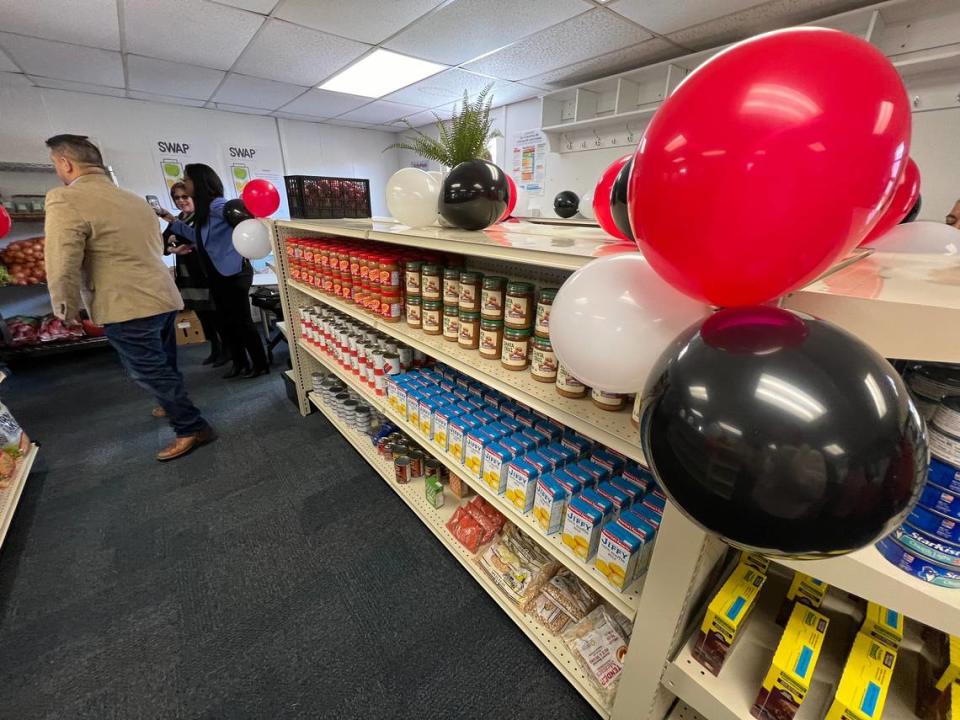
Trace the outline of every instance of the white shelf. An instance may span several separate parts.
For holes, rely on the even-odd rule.
[[[540,383],[527,371],[516,372],[504,369],[498,361],[482,358],[476,350],[466,350],[440,336],[433,336],[408,328],[405,323],[390,323],[376,319],[356,306],[334,299],[311,287],[288,279],[288,287],[295,289],[399,340],[538,411],[542,412],[558,422],[646,466],[646,462],[640,446],[639,432],[632,424],[629,410],[610,412],[599,409],[588,399],[571,399],[560,396],[552,383]]]
[[[293,381],[296,382],[296,376],[295,372],[291,369],[289,369],[284,371],[284,374],[288,377]]]
[[[31,444],[26,453],[18,462],[18,466],[10,483],[6,488],[0,489],[0,545],[2,545],[10,526],[15,511],[38,451],[38,446]]]
[[[549,553],[570,570],[609,604],[632,620],[635,616],[643,588],[643,578],[634,583],[625,593],[618,592],[606,582],[603,575],[591,564],[585,563],[563,544],[559,534],[548,536],[543,533],[532,514],[521,514],[502,496],[493,493],[481,480],[471,477],[462,466],[403,418],[397,415],[384,399],[377,396],[351,372],[341,368],[335,360],[326,356],[301,338],[298,343],[308,354],[336,375],[351,389],[419,442],[423,449],[446,466],[449,471],[460,477],[478,494],[482,496]]]
[[[383,242],[405,247],[457,253],[471,256],[572,271],[578,269],[594,258],[617,252],[636,252],[630,246],[616,243],[614,239],[598,228],[547,226],[524,222],[505,222],[480,231],[471,231],[435,226],[412,228],[392,222],[376,220],[291,220],[276,222],[277,228],[287,230],[287,236],[295,236],[295,231],[301,231]]]
[[[495,585],[474,562],[475,557],[452,536],[445,526],[457,506],[456,498],[445,492],[445,505],[436,509],[426,501],[423,480],[414,480],[404,486],[394,481],[393,465],[379,456],[368,438],[347,427],[311,393],[310,400],[367,461],[505,612],[602,717],[609,718],[609,711],[595,692],[573,656],[568,651],[560,639],[553,635],[533,619],[508,602]]]
[[[771,558],[776,562],[798,571],[812,575],[832,585],[900,612],[908,617],[952,635],[960,635],[960,590],[939,587],[922,581],[903,571],[887,561],[875,548],[871,546],[851,554],[825,560],[786,560]]]
[[[289,339],[288,329],[285,321],[279,321],[275,322],[276,326],[281,332],[285,338]]]
[[[771,576],[762,590],[758,603],[718,676],[714,676],[693,657],[692,652],[697,636],[697,628],[665,671],[662,680],[665,687],[703,716],[712,720],[751,720],[750,710],[783,632],[783,628],[775,624],[774,618],[787,588],[786,579]],[[821,720],[832,701],[857,628],[853,618],[830,614],[830,622],[809,691],[794,720]],[[906,649],[899,653],[883,715],[884,720],[898,720],[916,717],[913,711],[916,673],[916,657]]]

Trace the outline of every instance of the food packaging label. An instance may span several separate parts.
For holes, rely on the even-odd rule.
[[[897,652],[865,634],[858,632],[846,662],[833,702],[823,720],[876,720],[882,716],[888,689],[897,659]]]
[[[584,499],[581,494],[572,498],[568,504],[561,538],[563,543],[569,547],[581,560],[588,560],[595,555],[599,541],[600,530],[604,519],[603,513]]]
[[[692,653],[695,659],[713,674],[718,675],[754,606],[759,593],[766,580],[766,575],[742,563],[737,565],[733,572],[723,584],[716,596],[710,601]]]
[[[524,513],[528,512],[532,509],[535,496],[536,481],[540,474],[539,469],[524,458],[511,461],[507,466],[507,480],[505,493],[506,499],[510,501],[516,509]]]
[[[567,495],[565,490],[552,474],[538,478],[533,508],[533,513],[541,529],[546,535],[551,535],[560,531],[562,527],[566,508]]]

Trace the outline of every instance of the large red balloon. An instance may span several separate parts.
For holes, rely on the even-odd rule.
[[[274,185],[265,179],[260,178],[249,181],[242,189],[242,199],[248,210],[256,217],[267,217],[276,211],[280,205],[280,198],[279,193]]]
[[[920,194],[920,177],[919,170],[912,158],[907,158],[906,163],[890,204],[877,223],[861,242],[860,245],[865,245],[877,239],[902,221],[913,208]]]
[[[603,173],[595,189],[593,200],[593,209],[596,220],[602,229],[610,235],[620,240],[628,242],[632,240],[620,230],[614,220],[611,209],[611,192],[618,175],[623,167],[631,159],[632,155],[626,155],[613,162]]]
[[[687,77],[654,115],[638,147],[630,187],[630,219],[639,247],[659,274],[685,294],[724,307],[766,302],[809,282],[863,240],[889,204],[909,151],[911,120],[909,102],[902,81],[888,59],[869,43],[846,33],[818,28],[798,28],[765,34],[723,50]]]
[[[508,173],[505,175],[509,189],[507,207],[503,214],[499,219],[498,222],[502,222],[510,216],[516,207],[517,201],[517,187],[511,175]]]
[[[9,232],[12,226],[12,220],[7,211],[1,204],[0,206],[0,238],[5,237]]]

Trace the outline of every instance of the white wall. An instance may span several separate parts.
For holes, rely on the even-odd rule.
[[[399,167],[397,151],[380,152],[395,139],[393,134],[365,130],[282,120],[267,117],[22,86],[0,86],[0,160],[18,162],[49,162],[43,141],[53,134],[68,132],[90,135],[100,144],[106,163],[112,166],[122,186],[140,195],[153,194],[169,205],[155,147],[159,139],[190,143],[190,161],[208,163],[221,174],[230,195],[228,167],[224,146],[256,146],[258,153],[256,167],[274,168],[281,174],[303,174],[369,177],[374,214],[385,214],[384,191],[386,178]],[[42,190],[57,181],[54,177],[0,174],[0,190],[5,196],[17,192]]]
[[[913,117],[913,135],[910,154],[920,169],[922,205],[920,219],[942,222],[960,195],[960,108],[924,112],[914,112]]]

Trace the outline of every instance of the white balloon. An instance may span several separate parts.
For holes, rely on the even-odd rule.
[[[404,168],[393,174],[388,181],[386,199],[388,208],[391,214],[399,223],[412,227],[420,227],[431,225],[437,219],[440,185],[429,173],[415,168]]]
[[[593,210],[593,201],[594,191],[590,189],[590,191],[582,195],[579,204],[579,213],[584,217],[592,220],[596,218]]]
[[[944,223],[928,221],[915,222],[896,225],[880,237],[864,246],[882,252],[956,255],[960,253],[960,230]]]
[[[625,393],[641,391],[652,367],[661,354],[683,329],[710,314],[710,307],[680,293],[662,279],[639,253],[627,252],[591,261],[568,278],[557,293],[550,314],[550,338],[558,359],[572,375],[588,386],[610,392]]]
[[[270,232],[266,224],[257,218],[241,221],[233,230],[232,238],[235,249],[244,257],[250,259],[258,259],[268,256],[272,250]]]
[[[427,171],[428,175],[429,175],[438,183],[438,187],[442,186],[443,180],[443,176],[442,172],[438,171]]]

